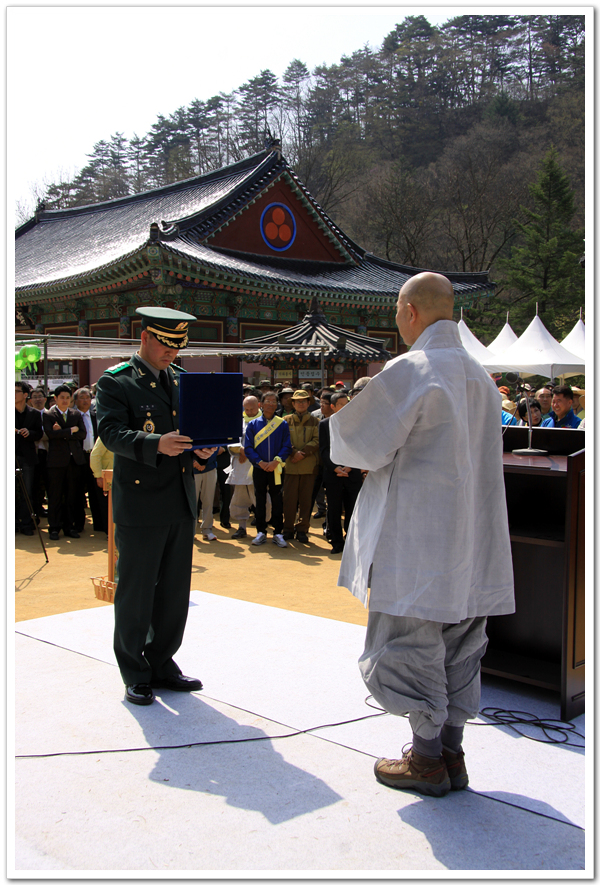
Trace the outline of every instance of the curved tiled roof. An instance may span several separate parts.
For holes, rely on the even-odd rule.
[[[420,270],[383,260],[367,253],[345,235],[315,201],[278,152],[267,150],[241,162],[206,175],[136,195],[67,210],[42,211],[16,231],[15,281],[17,292],[23,295],[35,290],[38,296],[46,290],[57,292],[93,274],[97,279],[104,271],[119,270],[119,265],[139,257],[143,266],[148,266],[143,250],[155,239],[163,250],[199,266],[203,275],[248,289],[253,283],[273,293],[286,293],[295,297],[318,295],[347,301],[388,303],[396,298],[402,284]],[[200,241],[208,237],[255,199],[268,184],[282,175],[286,176],[313,216],[335,242],[346,262],[313,262],[246,254],[202,245]],[[446,273],[453,283],[458,300],[466,300],[487,290],[494,291],[486,273],[474,274]],[[161,225],[163,229],[155,228],[151,238],[151,225]]]
[[[264,362],[265,355],[281,358],[282,348],[289,344],[292,354],[295,347],[315,347],[314,351],[302,349],[302,356],[312,358],[320,358],[322,345],[328,347],[325,356],[328,361],[346,360],[383,361],[389,359],[391,354],[384,349],[384,341],[364,335],[346,330],[338,326],[328,323],[316,298],[313,297],[309,310],[301,322],[283,332],[279,331],[248,340],[254,348],[261,348],[262,353],[246,356],[248,362]],[[285,337],[285,345],[280,339]]]
[[[256,157],[215,173],[142,194],[69,210],[45,211],[38,214],[36,223],[29,222],[16,231],[15,283],[18,289],[70,279],[104,266],[113,264],[143,247],[149,238],[151,224],[165,220],[168,224],[194,217],[220,204],[227,203],[236,191],[243,190],[244,182],[255,179],[257,171],[268,156],[262,154],[258,163]]]

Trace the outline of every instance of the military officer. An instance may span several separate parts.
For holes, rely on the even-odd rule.
[[[145,705],[154,702],[154,688],[193,692],[202,688],[200,680],[183,675],[173,658],[182,641],[188,612],[193,546],[196,518],[196,501],[190,438],[179,434],[179,376],[184,370],[171,362],[188,343],[188,326],[195,316],[165,307],[146,307],[136,309],[142,317],[141,346],[131,359],[106,370],[97,383],[98,432],[103,443],[114,455],[112,498],[116,545],[119,554],[117,587],[114,601],[115,619],[114,650],[125,686],[125,697],[130,703]],[[195,450],[201,458],[208,458],[214,449]]]

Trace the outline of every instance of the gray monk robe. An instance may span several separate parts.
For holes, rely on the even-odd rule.
[[[455,322],[443,319],[426,328],[408,353],[389,362],[364,391],[330,419],[332,461],[370,471],[360,492],[345,545],[338,584],[348,587],[366,606],[369,585],[369,630],[360,669],[374,695],[391,712],[425,711],[432,721],[423,736],[431,738],[445,720],[448,697],[462,712],[447,713],[456,723],[477,711],[479,660],[485,649],[485,616],[514,612],[513,574],[503,478],[501,429],[496,386],[482,367],[463,348]],[[421,628],[423,621],[434,622],[437,639],[412,642],[405,637]],[[463,671],[454,685],[445,686],[452,679],[452,668]],[[414,731],[420,726],[411,719]]]
[[[330,419],[332,461],[369,470],[355,509],[341,565],[339,585],[348,587],[365,605],[371,565],[369,610],[452,623],[471,617],[514,612],[513,574],[503,478],[501,430],[496,387],[484,369],[464,350],[454,321],[439,321],[427,327],[408,353],[391,360],[361,394]]]

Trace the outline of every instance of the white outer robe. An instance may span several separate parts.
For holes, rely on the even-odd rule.
[[[484,369],[464,350],[455,321],[441,320],[426,328],[409,352],[390,361],[359,395],[330,419],[331,456],[334,463],[370,470],[357,500],[344,549],[338,584],[346,587],[366,605],[370,588],[369,610],[454,624],[466,618],[512,613],[514,609],[513,573],[502,464],[502,435],[497,388]]]

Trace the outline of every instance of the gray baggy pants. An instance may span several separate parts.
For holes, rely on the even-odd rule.
[[[412,732],[427,740],[435,739],[440,734],[443,724],[462,728],[467,720],[477,715],[480,701],[480,661],[488,644],[485,629],[487,618],[483,617],[465,619],[457,624],[448,624],[369,611],[364,653],[359,660],[359,668],[364,681],[375,700],[387,711],[396,715],[408,714]]]

